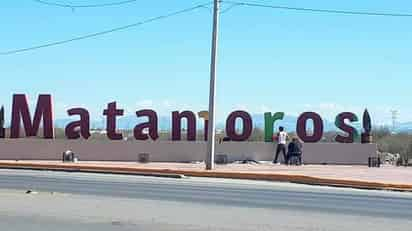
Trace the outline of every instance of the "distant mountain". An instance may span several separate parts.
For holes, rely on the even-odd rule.
[[[117,127],[120,129],[132,129],[138,124],[146,121],[146,118],[138,118],[135,116],[122,116],[117,121]],[[296,127],[297,117],[293,116],[285,116],[284,119],[275,123],[275,127],[282,126],[288,131],[295,131]],[[160,130],[171,130],[171,116],[159,116],[158,121],[158,125]],[[253,114],[252,117],[253,123],[253,127],[264,129],[264,114]],[[91,121],[91,128],[98,129],[104,129],[106,125],[105,124],[105,120],[103,119]],[[56,119],[55,122],[55,126],[59,128],[63,128],[70,122],[75,120],[73,119]],[[325,131],[332,131],[336,130],[334,123],[324,120],[324,127]],[[226,125],[226,121],[218,121],[216,125],[217,129],[224,129]],[[203,121],[198,119],[197,125],[199,129],[203,128]],[[182,123],[183,127],[186,127],[185,123]],[[237,127],[240,128],[241,124],[239,123]],[[310,125],[307,126],[310,128]]]
[[[135,116],[124,116],[119,118],[117,121],[117,127],[120,129],[132,129],[138,124],[146,121],[146,119],[142,118],[138,118]],[[159,128],[161,130],[169,130],[171,125],[171,119],[166,116],[161,116],[158,118]],[[92,120],[91,123],[90,127],[93,129],[104,129],[106,126],[106,122],[105,118],[103,118],[99,120]],[[75,119],[58,119],[56,120],[55,121],[55,127],[60,128],[65,128],[66,125],[71,122],[77,120]]]
[[[280,121],[276,121],[274,126],[276,127],[283,126],[286,130],[287,131],[296,131],[297,118],[298,117],[294,116],[285,115],[285,117]],[[254,127],[260,128],[264,128],[265,125],[264,116],[263,114],[261,115],[256,114],[252,116],[254,125]],[[326,120],[323,120],[324,124],[324,131],[332,131],[336,130],[335,124]],[[308,129],[312,128],[311,127],[310,123],[308,123]]]
[[[401,123],[397,125],[396,133],[397,132],[401,132],[412,133],[412,122],[403,122],[405,123]]]

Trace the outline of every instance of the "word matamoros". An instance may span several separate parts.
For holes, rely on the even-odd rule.
[[[13,94],[10,131],[10,138],[20,138],[20,133],[24,130],[26,137],[37,136],[41,122],[43,130],[43,137],[47,139],[54,139],[54,125],[52,95],[39,95],[36,108],[35,107],[34,117],[31,116],[26,95],[22,94]],[[371,120],[368,112],[366,109],[363,115],[363,126],[362,131],[358,131],[351,123],[359,121],[358,117],[353,113],[349,112],[342,112],[336,116],[335,125],[341,131],[336,136],[335,141],[342,143],[353,143],[362,133],[362,142],[370,137],[371,127]],[[252,117],[247,111],[234,111],[227,117],[225,129],[227,139],[231,141],[247,141],[253,132],[253,122]],[[320,114],[313,112],[304,112],[297,118],[296,134],[303,142],[317,142],[321,140],[324,132],[324,124]],[[171,139],[175,141],[181,140],[182,128],[182,122],[185,118],[187,125],[187,141],[196,141],[197,125],[197,119],[196,114],[191,111],[173,111],[171,114]],[[87,139],[91,136],[90,131],[90,116],[88,110],[84,108],[77,107],[67,110],[68,116],[79,116],[79,120],[68,123],[65,128],[65,134],[68,139],[75,139],[82,138]],[[134,125],[134,136],[136,140],[156,140],[159,138],[158,131],[158,118],[157,114],[154,110],[144,109],[135,112],[137,117],[147,118],[146,122]],[[106,133],[108,138],[112,140],[119,140],[123,139],[123,135],[117,130],[116,125],[117,117],[124,116],[124,110],[117,108],[116,102],[110,102],[102,112],[106,119]],[[284,117],[284,112],[268,113],[264,113],[265,129],[265,142],[272,142],[272,138],[275,131],[274,125],[276,121],[281,121]],[[204,125],[204,140],[207,140],[208,134],[208,113],[204,111],[197,114],[203,119]],[[4,115],[2,115],[3,125],[0,125],[0,138],[5,138],[4,119]],[[309,130],[308,123],[312,123]],[[25,129],[20,129],[22,124]],[[243,126],[237,126],[239,122]]]

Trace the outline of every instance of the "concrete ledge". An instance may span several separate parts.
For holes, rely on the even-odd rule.
[[[388,190],[408,192],[412,192],[412,184],[395,184],[369,181],[338,179],[322,177],[315,177],[302,174],[285,174],[261,172],[250,172],[228,171],[217,170],[209,171],[197,169],[162,168],[156,168],[133,166],[110,165],[81,163],[48,163],[0,161],[0,168],[17,169],[47,170],[56,171],[69,171],[95,173],[122,174],[140,175],[166,177],[180,178],[184,176],[201,177],[227,178],[236,179],[259,180],[286,182],[325,186],[342,187],[363,189],[380,190]]]
[[[192,142],[181,141],[177,142],[163,141],[150,142],[140,141],[105,141],[92,140],[88,141],[64,140],[24,139],[0,139],[0,160],[61,160],[62,153],[67,150],[71,150],[77,154],[82,161],[131,161],[136,162],[139,158],[139,154],[143,153],[147,153],[151,162],[185,162],[204,161],[206,150],[206,143],[202,141]],[[367,165],[368,161],[368,157],[376,156],[377,148],[376,144],[363,144],[355,143],[351,144],[329,143],[304,143],[304,154],[303,159],[305,164],[331,164],[354,165]],[[259,161],[270,161],[274,159],[275,146],[273,143],[255,142],[226,142],[221,144],[216,144],[216,154],[226,154],[229,162],[247,159],[251,159]]]

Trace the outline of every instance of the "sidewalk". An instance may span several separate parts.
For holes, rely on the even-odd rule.
[[[197,177],[209,177],[276,181],[308,184],[369,189],[407,191],[412,192],[412,168],[388,166],[384,166],[380,168],[369,168],[365,166],[320,165],[291,166],[275,165],[267,163],[259,164],[239,164],[217,165],[215,170],[211,171],[204,170],[204,164],[178,163],[149,163],[145,164],[129,162],[92,162],[64,163],[57,161],[0,161],[0,168],[16,168],[44,170],[56,170],[107,173],[147,175],[155,175],[177,177],[181,175]]]

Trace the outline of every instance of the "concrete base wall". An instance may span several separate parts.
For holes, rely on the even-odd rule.
[[[6,140],[0,140],[0,160],[60,160],[63,152],[70,149],[79,155],[80,160],[87,161],[138,161],[138,153],[149,153],[151,162],[183,162],[202,161],[205,159],[206,147],[206,142],[150,142],[128,141],[84,141],[29,139]],[[376,156],[377,147],[376,144],[350,144],[328,143],[306,143],[303,149],[304,153],[303,155],[304,163],[311,164],[368,164],[368,157]],[[260,161],[271,161],[274,156],[275,145],[271,143],[257,142],[227,142],[229,143],[217,144],[216,150],[216,154],[227,154],[229,161],[242,160],[249,158]]]

